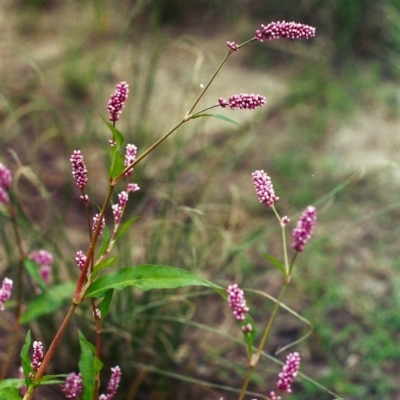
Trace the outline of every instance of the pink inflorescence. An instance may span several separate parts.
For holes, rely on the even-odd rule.
[[[86,261],[86,257],[87,258],[82,251],[77,251],[75,259],[78,267],[82,270],[83,267]]]
[[[277,384],[277,388],[281,391],[291,392],[291,386],[296,376],[297,376],[300,364],[300,357],[299,353],[296,352],[288,354],[286,361],[281,373],[279,375],[279,379]]]
[[[128,201],[128,194],[126,191],[122,191],[122,192],[118,194],[119,201],[118,203],[113,205],[112,207],[114,218],[115,224],[119,223],[121,219],[123,211]]]
[[[227,41],[227,45],[231,51],[237,51],[238,47],[235,43],[236,42],[231,42]]]
[[[316,208],[312,206],[308,206],[302,214],[299,219],[295,228],[292,233],[293,238],[293,242],[292,246],[296,251],[301,252],[303,251],[305,245],[312,235],[315,224],[316,224],[317,214]]]
[[[276,196],[271,179],[263,170],[257,170],[252,173],[252,178],[256,192],[259,202],[267,207],[272,207],[275,202],[279,201],[279,197]]]
[[[118,121],[126,100],[127,100],[129,92],[129,85],[124,81],[117,85],[115,92],[111,96],[109,101],[107,105],[108,110],[110,115],[109,120],[113,122]]]
[[[44,354],[43,353],[43,346],[42,342],[38,341],[34,341],[33,344],[33,352],[31,365],[35,372],[37,371],[41,364],[43,359]]]
[[[51,266],[53,262],[53,255],[45,250],[41,249],[41,250],[31,252],[28,257],[30,259],[39,265],[39,272],[44,282],[49,283],[52,272],[52,268]]]
[[[264,96],[253,94],[249,94],[243,93],[238,95],[234,95],[229,98],[228,103],[225,99],[221,98],[218,100],[219,104],[222,108],[229,106],[232,110],[237,109],[254,109],[262,106],[266,103],[266,99]]]
[[[127,189],[128,193],[132,193],[141,189],[140,188],[138,185],[139,184],[134,183],[130,183],[127,185]]]
[[[292,22],[279,21],[277,22],[272,22],[267,25],[261,25],[261,28],[255,32],[255,39],[262,42],[264,39],[269,40],[277,39],[281,38],[292,39],[309,39],[315,36],[316,28],[304,24]]]
[[[99,400],[111,400],[115,395],[118,389],[121,377],[121,371],[118,365],[117,367],[111,368],[112,374],[109,381],[107,389],[107,395],[103,394],[99,396]]]
[[[47,265],[51,265],[53,262],[53,258],[52,254],[45,250],[41,249],[41,250],[31,252],[28,257],[30,259],[40,266]]]
[[[1,163],[0,164],[0,203],[4,203],[5,204],[9,203],[9,192],[8,194],[11,185],[12,179],[10,170],[5,166]]]
[[[126,167],[133,163],[136,159],[137,152],[137,148],[135,145],[131,144],[127,144],[126,147],[125,159],[124,164]],[[125,173],[125,176],[129,177],[133,172],[133,168],[130,169],[130,170]]]
[[[7,278],[5,278],[2,283],[2,285],[0,289],[0,310],[3,311],[4,309],[4,302],[8,300],[10,298],[13,285],[13,281],[11,279]]]
[[[100,214],[96,214],[93,218],[93,231],[96,231],[99,221]],[[105,226],[105,218],[103,217],[101,224],[99,235],[101,235]]]
[[[227,290],[228,296],[228,304],[232,309],[234,315],[238,321],[245,321],[245,316],[249,309],[246,305],[246,301],[245,299],[243,290],[240,289],[237,284],[234,284],[229,286]]]
[[[88,180],[87,175],[87,169],[82,155],[80,150],[75,150],[72,155],[70,159],[72,166],[72,174],[77,185],[79,189],[83,190]]]
[[[67,399],[79,399],[83,392],[83,386],[81,374],[77,374],[73,372],[67,376],[63,389],[64,394]]]

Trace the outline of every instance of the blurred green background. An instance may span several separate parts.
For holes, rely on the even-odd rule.
[[[303,355],[302,372],[307,378],[297,380],[291,399],[334,399],[327,389],[346,399],[398,399],[400,304],[399,210],[400,88],[400,0],[337,0],[284,0],[280,2],[245,0],[202,0],[110,1],[2,0],[0,7],[0,159],[15,172],[14,189],[20,202],[20,223],[24,230],[26,251],[43,248],[55,254],[54,282],[77,278],[75,251],[86,249],[85,213],[71,178],[69,158],[74,149],[82,150],[89,172],[88,188],[94,213],[107,190],[108,132],[100,117],[107,117],[106,104],[116,84],[125,79],[130,85],[130,95],[118,126],[128,142],[138,146],[139,154],[181,119],[226,52],[226,41],[245,42],[263,24],[278,20],[302,22],[317,27],[316,39],[305,42],[279,40],[249,45],[232,55],[201,104],[204,108],[237,92],[259,93],[267,97],[267,106],[259,112],[220,112],[240,123],[240,127],[214,120],[195,120],[184,126],[135,169],[134,179],[142,189],[130,199],[128,214],[142,216],[116,250],[120,266],[148,263],[167,264],[189,269],[224,286],[237,281],[243,288],[258,289],[276,297],[282,281],[277,271],[259,255],[264,252],[282,258],[280,231],[273,213],[258,204],[250,173],[261,168],[270,174],[279,198],[278,211],[292,220],[288,233],[307,204],[314,204],[319,209],[318,225],[312,240],[298,259],[294,277],[284,302],[314,325],[312,336],[294,348]],[[172,292],[118,292],[103,330],[104,391],[110,368],[119,363],[124,375],[117,399],[234,399],[246,369],[245,349],[235,340],[241,338],[228,306],[214,294],[198,290]],[[51,366],[54,373],[77,371],[77,324],[89,339],[94,338],[89,307],[81,307]],[[281,310],[266,350],[271,354],[307,333],[308,326]],[[11,275],[18,260],[8,220],[1,216],[0,273]],[[265,357],[258,367],[249,390],[266,395],[275,387],[280,365]],[[48,346],[65,310],[30,324],[35,338]],[[273,304],[265,298],[249,291],[247,295],[252,317],[261,328]],[[45,389],[41,398],[63,398],[59,388]],[[8,376],[17,376],[17,356]],[[1,323],[2,334],[6,338],[8,324]]]

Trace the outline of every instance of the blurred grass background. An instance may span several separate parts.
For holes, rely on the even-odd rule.
[[[309,203],[318,206],[319,218],[314,238],[298,260],[295,276],[284,302],[315,325],[313,335],[296,347],[303,356],[302,372],[346,399],[399,399],[400,391],[397,381],[400,372],[398,295],[400,259],[398,250],[399,186],[398,153],[399,143],[400,0],[362,0],[261,2],[250,0],[175,0],[99,1],[3,0],[0,6],[0,145],[2,161],[15,172],[14,188],[21,203],[21,218],[27,251],[43,247],[55,255],[54,281],[76,278],[75,251],[87,247],[83,209],[70,175],[69,157],[74,149],[81,149],[89,171],[89,191],[94,213],[107,188],[108,133],[100,118],[115,84],[125,79],[130,85],[130,96],[118,127],[142,152],[182,117],[198,92],[226,52],[226,40],[239,43],[251,37],[261,24],[276,20],[293,20],[318,27],[316,39],[308,42],[279,41],[251,44],[230,58],[202,105],[214,104],[217,98],[241,92],[257,92],[267,97],[267,107],[259,112],[223,112],[240,123],[239,129],[219,121],[194,121],[183,127],[136,169],[134,177],[142,189],[130,201],[129,214],[142,216],[118,247],[119,267],[147,262],[173,265],[192,270],[225,286],[232,282],[276,296],[282,282],[277,272],[260,257],[263,252],[281,257],[280,233],[273,214],[258,204],[251,181],[251,172],[259,168],[269,172],[280,200],[277,210],[294,221]],[[202,399],[235,398],[235,394],[217,385],[240,388],[246,365],[245,351],[230,335],[241,338],[227,305],[212,293],[194,290],[174,292],[118,292],[104,329],[103,382],[108,382],[109,368],[119,363],[124,375],[118,399]],[[60,374],[77,369],[76,324],[82,328],[88,338],[94,337],[88,308],[81,307],[51,367]],[[267,349],[270,354],[304,334],[309,328],[282,310]],[[280,365],[265,358],[259,366],[250,390],[267,395],[275,385]],[[0,269],[4,275],[15,269],[17,256],[7,220],[1,219]],[[64,314],[64,310],[30,325],[36,339],[48,344]],[[292,398],[333,399],[331,395],[305,379],[298,379]],[[264,321],[272,305],[266,298],[247,293],[252,316],[258,322]],[[61,395],[57,387],[49,396],[54,399]]]

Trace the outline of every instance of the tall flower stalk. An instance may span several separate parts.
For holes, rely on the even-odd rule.
[[[152,145],[140,155],[136,157],[136,148],[132,147],[127,149],[130,153],[125,159],[125,168],[115,176],[111,175],[107,194],[98,214],[96,214],[92,232],[90,228],[90,220],[88,220],[90,243],[86,252],[79,251],[76,256],[77,265],[81,268],[70,307],[53,340],[37,367],[31,384],[27,389],[24,400],[31,400],[35,390],[44,374],[65,331],[76,309],[84,299],[85,295],[93,280],[92,274],[95,263],[95,248],[104,227],[103,223],[107,209],[110,204],[115,187],[120,180],[129,177],[133,168],[185,123],[195,118],[206,116],[205,111],[219,107],[223,108],[228,106],[232,109],[253,109],[263,106],[266,101],[264,96],[244,93],[231,96],[227,102],[221,98],[213,105],[200,111],[193,113],[196,107],[220,71],[231,54],[236,53],[242,47],[252,42],[267,39],[288,38],[307,39],[315,35],[315,28],[300,24],[280,22],[269,24],[256,31],[254,37],[237,46],[234,42],[228,42],[229,51],[181,120]],[[107,104],[110,124],[114,128],[120,117],[129,93],[129,85],[125,82],[120,82]],[[87,171],[80,151],[76,150],[71,157],[72,170],[75,181],[82,194],[81,198],[88,210],[89,198],[85,192],[85,186],[87,182]],[[128,184],[126,192],[120,192],[119,201],[113,206],[114,223],[118,230],[127,199],[127,194],[138,189],[134,184]],[[237,315],[241,318],[246,311],[246,306],[238,288],[231,288],[232,306]],[[111,399],[114,395],[120,379],[119,366],[113,370],[107,394],[101,396],[102,399]],[[258,349],[250,364],[251,370],[255,367],[269,332],[273,317],[271,317],[264,332],[263,338]],[[99,338],[101,329],[98,323],[100,315],[92,302],[97,334]],[[80,390],[79,377],[73,376],[68,387],[73,387],[76,393]],[[109,142],[112,147],[118,146],[118,138],[113,133],[113,137]],[[273,203],[279,199],[272,196],[271,191],[269,203],[277,215]],[[286,285],[289,281],[291,268],[287,268]],[[96,356],[99,356],[100,347],[96,345]],[[246,384],[243,388],[242,393],[244,395]],[[96,379],[96,395],[98,385]],[[269,182],[264,182],[267,187]]]

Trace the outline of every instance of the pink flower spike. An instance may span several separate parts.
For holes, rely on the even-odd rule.
[[[33,344],[33,352],[32,361],[31,365],[35,371],[36,372],[40,366],[43,359],[44,354],[43,353],[43,346],[42,342],[38,341],[34,341]]]
[[[99,220],[100,214],[96,214],[93,218],[93,231],[96,231]],[[103,230],[105,226],[105,218],[103,217],[101,224],[101,226],[99,234],[100,236],[103,232]]]
[[[292,22],[279,21],[277,22],[270,22],[267,26],[261,25],[261,28],[255,32],[255,39],[259,41],[263,42],[264,39],[269,40],[277,39],[281,38],[292,39],[309,39],[316,36],[315,35],[316,28],[304,24]]]
[[[228,296],[228,301],[229,305],[232,309],[234,315],[238,321],[245,321],[245,316],[249,309],[246,305],[246,301],[244,297],[244,291],[239,288],[237,284],[234,284],[229,286],[227,290]]]
[[[238,46],[234,43],[236,42],[231,42],[227,41],[227,45],[232,52],[236,51],[238,50]]]
[[[2,285],[0,289],[0,311],[3,311],[4,309],[4,302],[8,300],[10,298],[13,285],[13,281],[11,279],[7,278],[5,278],[2,283]]]
[[[243,93],[238,95],[234,95],[229,98],[228,102],[221,97],[218,101],[219,105],[223,108],[229,106],[232,110],[237,109],[254,109],[262,106],[266,103],[266,99],[264,96],[253,94],[249,94]]]
[[[119,120],[120,115],[124,106],[124,104],[128,97],[129,91],[129,85],[124,81],[117,85],[115,92],[111,96],[107,106],[108,111],[110,115],[109,120],[114,123]]]
[[[277,384],[277,388],[281,391],[285,391],[291,394],[291,386],[296,376],[297,376],[300,364],[300,356],[298,352],[294,352],[287,355],[286,363],[283,368],[281,373],[279,375],[279,380]]]
[[[107,395],[102,394],[99,398],[99,400],[111,400],[115,395],[119,386],[120,381],[121,377],[121,371],[118,365],[117,367],[111,368],[112,373],[110,379],[107,390]]]
[[[123,206],[122,208],[120,204],[116,204],[112,205],[113,214],[114,216],[114,220],[115,224],[119,224],[123,211]]]
[[[4,165],[1,162],[0,164],[0,187],[6,191],[8,191],[11,185],[12,179],[11,175],[11,171]]]
[[[37,251],[32,251],[28,256],[28,258],[35,262],[37,265],[41,266],[45,265],[50,266],[53,262],[53,258],[52,254],[45,250],[42,249]]]
[[[128,193],[132,193],[137,191],[141,189],[140,188],[136,183],[130,183],[127,185],[127,189]]]
[[[316,208],[312,206],[308,206],[300,217],[295,228],[292,233],[293,238],[293,242],[292,246],[297,252],[302,252],[307,241],[311,238],[315,224],[316,224],[317,214]]]
[[[253,182],[259,202],[267,207],[272,207],[275,202],[279,201],[279,197],[276,196],[271,179],[263,170],[257,170],[252,173],[252,178]]]
[[[119,202],[120,206],[124,207],[127,204],[128,200],[128,193],[126,191],[122,191],[122,192],[118,194]]]
[[[79,267],[81,271],[86,261],[86,255],[81,251],[77,251],[75,259],[78,267]]]
[[[81,374],[77,374],[73,372],[66,377],[65,384],[63,388],[63,391],[67,399],[79,399],[83,392],[83,386]]]
[[[77,185],[79,189],[83,190],[88,180],[87,175],[87,169],[82,155],[80,150],[75,150],[72,155],[70,159],[70,161],[72,165],[72,174]]]
[[[126,147],[125,161],[124,162],[125,167],[126,167],[133,163],[136,159],[137,152],[137,148],[135,145],[131,144],[127,144]],[[133,172],[133,168],[131,169],[125,173],[125,176],[129,177]]]

